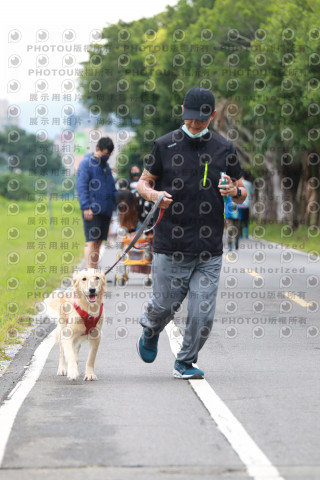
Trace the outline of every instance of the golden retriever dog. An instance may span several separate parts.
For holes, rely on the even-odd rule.
[[[103,320],[103,295],[106,289],[106,277],[101,271],[94,269],[84,269],[73,274],[73,286],[71,290],[65,292],[63,298],[57,301],[50,301],[49,306],[55,309],[58,307],[60,316],[56,332],[56,340],[60,347],[60,357],[57,375],[67,375],[68,379],[75,380],[79,377],[78,364],[78,355],[82,343],[87,340],[89,341],[89,353],[86,365],[84,380],[97,380],[94,370],[95,360],[101,337],[101,331]]]

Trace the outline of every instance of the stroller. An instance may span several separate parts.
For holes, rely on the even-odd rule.
[[[153,234],[149,233],[141,237],[127,254],[119,265],[114,280],[114,285],[124,286],[128,281],[130,272],[140,273],[148,276],[145,282],[145,286],[152,286],[151,270],[152,256],[152,248]],[[139,205],[137,196],[128,190],[119,190],[117,198],[117,206],[120,228],[118,235],[119,245],[122,251],[117,254],[117,259],[119,259],[122,253],[131,241],[134,235],[136,230],[139,226]]]

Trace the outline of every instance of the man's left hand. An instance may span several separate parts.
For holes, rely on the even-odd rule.
[[[228,181],[226,182],[228,183],[223,185],[221,179],[219,181],[218,187],[222,196],[236,196],[237,194],[237,186],[232,181],[229,175],[224,175],[224,178]]]

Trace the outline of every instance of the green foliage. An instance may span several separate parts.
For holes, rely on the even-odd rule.
[[[104,45],[92,45],[89,54],[89,61],[84,63],[84,74],[79,81],[84,103],[90,108],[98,104],[109,120],[112,113],[117,116],[119,126],[133,128],[137,134],[136,139],[140,146],[138,152],[136,148],[129,148],[130,158],[130,163],[142,163],[145,155],[149,153],[155,137],[181,125],[181,104],[186,90],[191,87],[194,81],[190,74],[194,76],[198,74],[197,67],[191,66],[195,61],[200,65],[199,55],[200,43],[188,34],[190,26],[197,22],[200,8],[203,13],[213,7],[214,2],[201,0],[189,1],[181,0],[176,7],[168,7],[166,12],[151,18],[128,23],[120,22],[109,26],[103,30]],[[99,54],[99,65],[94,64]]]
[[[240,0],[180,0],[177,5],[154,17],[129,23],[120,22],[103,29],[104,45],[92,45],[89,61],[84,63],[85,73],[79,80],[86,106],[98,105],[107,116],[116,115],[120,127],[131,127],[136,133],[135,139],[122,153],[129,157],[129,163],[143,163],[144,156],[150,152],[154,139],[181,125],[181,104],[186,91],[193,86],[202,86],[214,90],[217,105],[221,99],[228,99],[230,104],[224,115],[243,137],[242,144],[251,155],[251,165],[246,165],[253,174],[263,176],[264,164],[257,165],[252,159],[257,155],[275,151],[271,161],[280,174],[293,178],[293,195],[297,190],[306,157],[309,152],[319,155],[320,133],[319,123],[320,107],[320,84],[319,75],[320,55],[319,28],[320,0],[258,0],[251,2]],[[319,163],[308,163],[308,175],[320,176]],[[280,157],[285,154],[293,160],[284,165]],[[100,57],[100,64],[93,67],[97,53]],[[120,171],[127,171],[127,167],[120,166]],[[249,136],[243,134],[244,128],[249,132]]]
[[[62,178],[61,174],[47,176],[31,175],[23,172],[17,173],[12,173],[0,174],[0,195],[11,200],[24,200],[35,201],[39,196],[48,195],[53,195],[57,198],[74,197],[76,179],[75,176],[66,176]]]
[[[60,155],[54,151],[54,146],[53,142],[48,140],[39,142],[36,136],[16,127],[6,127],[4,131],[0,132],[0,163],[2,171],[0,178],[0,195],[9,199],[15,200],[26,199],[33,200],[39,195],[50,193],[60,195],[66,192],[62,191],[67,180],[63,181],[66,171],[62,166]],[[68,176],[68,180],[74,183],[74,179]],[[71,193],[69,189],[67,193]]]
[[[23,173],[18,174],[16,173],[8,173],[0,176],[0,196],[2,196],[12,200],[17,200],[30,198],[34,193],[34,177],[30,177],[30,176]]]
[[[181,105],[186,91],[195,85],[211,88],[215,91],[218,102],[221,97],[235,97],[248,92],[249,78],[244,74],[249,68],[250,43],[255,37],[256,31],[271,9],[267,1],[260,0],[250,5],[242,0],[194,1],[180,0],[175,8],[169,6],[165,12],[152,18],[126,23],[122,22],[109,26],[103,30],[104,45],[92,45],[89,54],[89,61],[84,63],[84,74],[79,81],[84,103],[90,107],[98,104],[106,116],[116,114],[120,127],[130,127],[135,130],[140,147],[139,161],[150,151],[154,138],[181,125]],[[240,106],[246,111],[247,103]]]
[[[320,256],[319,238],[314,233],[313,227],[308,227],[304,225],[294,230],[290,236],[284,234],[288,228],[288,224],[278,224],[274,222],[262,224],[252,221],[249,228],[251,234],[259,240],[260,239],[281,244],[284,247],[296,249],[307,253],[311,253]]]
[[[137,138],[133,138],[125,147],[122,151],[120,155],[118,155],[118,166],[117,170],[119,178],[125,178],[129,176],[129,171],[131,165],[135,164],[139,166],[142,171],[143,167],[143,163],[141,160],[141,146]]]
[[[282,1],[273,6],[273,13],[261,27],[265,32],[265,37],[262,41],[254,39],[250,57],[251,63],[250,72],[256,72],[255,81],[260,81],[263,88],[255,89],[250,105],[255,114],[253,119],[267,134],[261,142],[261,149],[265,151],[276,144],[282,145],[283,152],[293,153],[298,165],[301,159],[301,152],[305,149],[310,151],[319,150],[320,131],[319,127],[320,81],[316,79],[319,73],[320,57],[320,47],[319,40],[313,39],[312,32],[317,24],[319,13],[315,13],[306,0]],[[261,112],[265,110],[263,114],[259,114],[259,108]]]
[[[83,255],[84,238],[83,234],[81,214],[77,200],[52,201],[52,219],[50,228],[50,208],[45,197],[36,202],[24,201],[15,202],[0,197],[0,207],[1,223],[3,234],[0,240],[0,247],[2,254],[3,264],[0,276],[0,347],[6,338],[9,342],[12,337],[7,335],[8,330],[12,328],[14,333],[18,328],[17,324],[25,326],[29,323],[29,316],[38,313],[34,305],[41,301],[58,286],[64,278],[69,278]]]
[[[43,176],[61,170],[61,159],[59,154],[55,152],[53,142],[49,140],[41,141],[34,134],[30,134],[18,127],[6,127],[0,134],[0,162],[8,167],[10,171],[14,171],[18,170],[26,173]]]

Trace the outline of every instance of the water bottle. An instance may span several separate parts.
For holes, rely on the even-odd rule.
[[[223,185],[227,185],[227,180],[225,176],[226,174],[226,172],[220,172],[221,184]],[[223,196],[224,203],[228,202],[227,201],[227,196]]]

